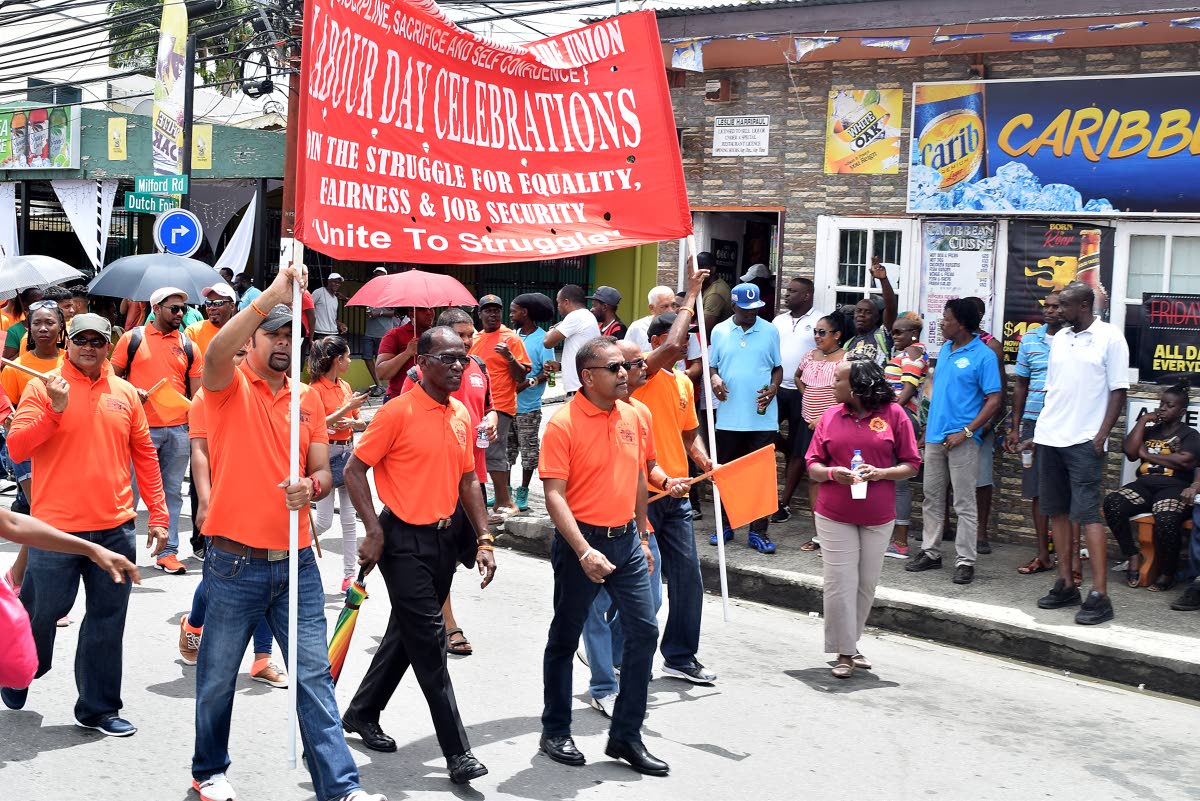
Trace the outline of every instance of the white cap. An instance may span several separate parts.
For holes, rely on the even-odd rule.
[[[386,275],[388,271],[386,267],[378,266],[373,270],[373,274],[382,274]]]
[[[766,279],[771,277],[771,273],[765,264],[759,263],[751,266],[751,268],[739,278],[743,282],[747,282],[756,279]]]
[[[226,299],[236,301],[237,299],[235,291],[231,287],[226,284],[220,284],[203,288],[201,293],[205,298],[212,299],[217,299],[213,296],[225,297]]]
[[[328,276],[327,281],[340,280],[344,280],[342,274],[334,272]]]
[[[188,294],[183,290],[176,287],[165,287],[155,291],[150,297],[150,304],[157,305],[161,303],[167,298],[176,295],[182,296],[185,302],[189,301]]]

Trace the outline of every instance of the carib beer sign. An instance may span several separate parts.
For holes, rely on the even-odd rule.
[[[913,213],[1071,214],[1084,216],[1159,215],[1200,215],[1200,73],[1155,75],[915,84],[908,189],[908,210]]]

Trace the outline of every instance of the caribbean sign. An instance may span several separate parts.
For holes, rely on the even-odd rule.
[[[626,14],[521,47],[494,42],[458,27],[430,0],[306,0],[301,103],[302,150],[298,163],[297,236],[307,245],[334,258],[435,263],[498,263],[579,255],[681,237],[691,231],[690,215],[655,17],[651,11]]]
[[[1168,384],[1181,383],[1200,385],[1200,295],[1145,293],[1143,299],[1137,354],[1137,364],[1140,381]]]
[[[1053,213],[1106,216],[1195,214],[1200,211],[1200,198],[1194,190],[1200,177],[1200,73],[1165,75],[914,84],[908,202],[910,213],[947,212],[1010,214]]]

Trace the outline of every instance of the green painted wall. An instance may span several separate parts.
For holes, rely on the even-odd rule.
[[[618,317],[627,324],[647,314],[646,298],[650,289],[658,285],[657,268],[658,244],[651,244],[597,254],[595,260],[593,288],[603,285],[611,286],[621,293],[622,301],[618,311]]]
[[[81,143],[80,170],[0,170],[0,180],[103,179],[123,178],[130,179],[143,175],[152,175],[150,117],[139,115],[119,115],[103,110],[83,108],[80,127]],[[213,169],[192,171],[193,179],[250,178],[283,178],[285,135],[283,131],[260,131],[227,126],[213,125]],[[108,161],[108,117],[124,116],[127,121],[127,159],[123,161]]]

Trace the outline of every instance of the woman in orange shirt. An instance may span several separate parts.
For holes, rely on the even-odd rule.
[[[310,352],[310,385],[317,393],[323,403],[330,442],[330,461],[333,478],[332,492],[317,502],[313,524],[317,536],[324,533],[332,527],[335,495],[337,499],[343,538],[343,575],[342,592],[348,589],[356,574],[358,549],[355,511],[343,481],[343,470],[353,451],[353,432],[365,430],[366,424],[359,419],[359,409],[368,395],[353,393],[348,383],[342,377],[350,368],[350,349],[345,340],[337,336],[330,336],[314,342]]]

